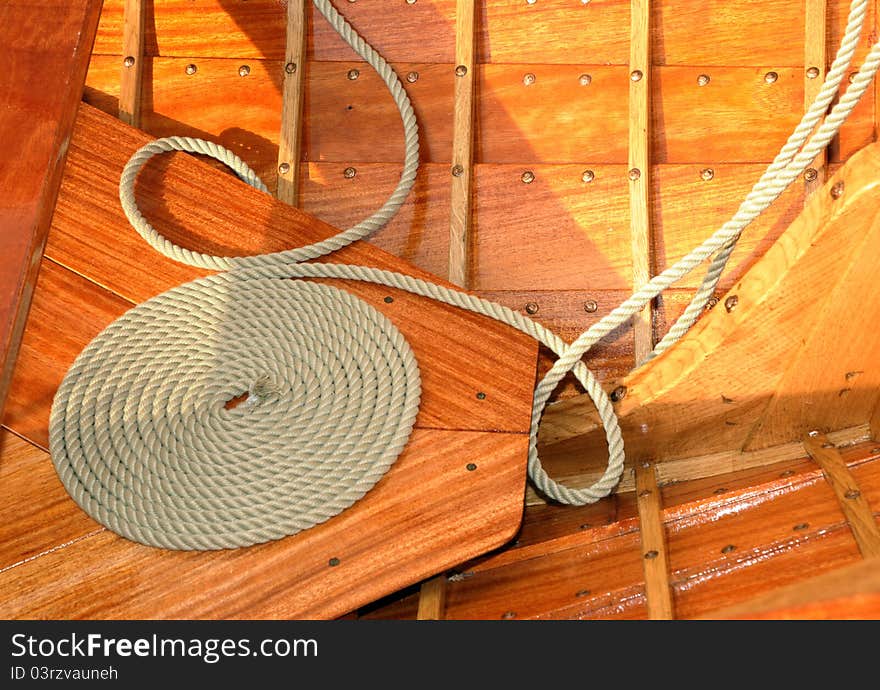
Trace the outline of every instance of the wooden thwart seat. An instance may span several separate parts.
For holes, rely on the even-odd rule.
[[[5,476],[0,522],[12,536],[0,548],[0,590],[5,593],[0,611],[5,617],[335,617],[500,545],[513,535],[520,523],[537,348],[532,340],[497,322],[399,291],[369,284],[330,280],[384,312],[406,337],[420,363],[423,393],[415,430],[399,461],[366,497],[329,522],[292,537],[246,549],[203,553],[163,551],[129,542],[91,522],[61,490],[46,452],[48,416],[54,392],[78,352],[106,325],[136,303],[204,273],[160,256],[130,229],[119,207],[117,185],[123,164],[149,137],[83,104],[76,125],[32,311],[10,393],[0,445],[0,470]],[[152,160],[138,180],[137,194],[143,213],[173,242],[204,252],[224,254],[263,253],[306,244],[336,233],[336,229],[249,187],[228,174],[190,157],[178,154]],[[324,260],[374,266],[443,282],[368,244],[359,242]],[[37,529],[43,501],[59,531]],[[33,497],[35,510],[16,510],[18,495]],[[23,492],[37,480],[48,488],[45,493]]]

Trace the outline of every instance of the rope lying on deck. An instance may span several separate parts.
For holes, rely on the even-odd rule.
[[[843,41],[819,95],[787,142],[731,220],[687,256],[643,286],[570,345],[533,320],[498,304],[397,273],[362,266],[303,263],[370,235],[392,219],[413,186],[418,162],[417,124],[407,94],[392,69],[326,0],[313,1],[332,26],[383,78],[401,114],[405,135],[405,161],[398,187],[379,211],[345,232],[306,247],[249,257],[226,257],[197,253],[174,244],[155,231],[138,210],[133,189],[139,171],[154,154],[177,150],[210,155],[229,165],[243,181],[264,192],[267,188],[243,161],[225,148],[196,138],[172,137],[149,143],[133,155],[122,174],[119,199],[134,228],[158,251],[183,263],[224,272],[170,290],[129,311],[91,342],[76,361],[55,396],[50,423],[50,446],[58,473],[73,498],[94,518],[130,539],[166,548],[205,549],[243,546],[290,534],[328,519],[356,501],[386,472],[407,442],[418,407],[418,368],[404,339],[386,318],[346,292],[287,278],[336,278],[365,281],[408,291],[497,319],[535,338],[559,356],[535,390],[529,448],[529,476],[540,491],[559,502],[581,505],[608,495],[623,473],[623,440],[611,402],[581,358],[593,345],[642,310],[648,302],[711,256],[715,256],[692,303],[655,350],[657,355],[686,333],[707,302],[742,230],[796,179],[837,132],[880,67],[880,43],[874,45],[843,96],[810,138],[835,95],[857,45],[868,0],[853,0]],[[543,469],[537,451],[537,429],[549,396],[567,372],[573,372],[596,405],[608,442],[609,464],[601,479],[588,489],[573,489],[553,481]],[[224,402],[246,389],[251,395],[241,406],[227,411]]]

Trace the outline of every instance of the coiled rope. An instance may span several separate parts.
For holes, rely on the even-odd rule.
[[[146,144],[127,163],[120,181],[120,201],[129,221],[151,246],[177,261],[223,272],[182,285],[135,307],[97,336],[71,367],[55,398],[50,423],[50,448],[58,474],[70,494],[89,514],[118,533],[142,543],[177,549],[210,549],[243,546],[294,533],[330,518],[356,501],[385,473],[407,442],[418,407],[419,371],[405,340],[385,317],[344,291],[290,278],[332,278],[364,281],[401,289],[497,319],[537,339],[559,357],[535,389],[527,469],[535,487],[553,500],[578,505],[594,502],[609,494],[623,473],[623,440],[611,402],[581,358],[597,342],[631,318],[653,298],[714,254],[713,260],[694,299],[653,353],[663,352],[692,325],[708,300],[742,230],[796,179],[839,130],[880,66],[880,43],[874,45],[843,96],[817,129],[851,61],[866,14],[867,0],[853,0],[844,38],[820,93],[782,150],[743,202],[735,216],[687,256],[652,279],[570,345],[533,320],[493,302],[401,274],[362,266],[303,263],[370,235],[392,218],[412,188],[418,164],[418,128],[407,93],[391,67],[326,0],[313,0],[316,7],[340,35],[384,80],[401,114],[405,135],[404,167],[397,187],[379,211],[346,231],[313,245],[262,255],[233,258],[203,254],[175,245],[157,232],[138,210],[133,189],[139,171],[154,154],[177,150],[214,156],[257,190],[268,191],[252,169],[226,148],[198,139],[175,136]],[[537,451],[537,428],[550,395],[567,372],[573,372],[596,405],[608,443],[609,463],[602,477],[588,489],[572,489],[556,482],[543,470]],[[248,400],[231,410],[223,403],[247,390]]]

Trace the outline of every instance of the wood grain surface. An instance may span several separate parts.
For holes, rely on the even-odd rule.
[[[100,0],[48,1],[39,5],[23,0],[10,0],[0,5],[0,62],[6,66],[0,73],[0,91],[3,95],[3,106],[0,110],[0,140],[14,143],[14,150],[4,154],[0,170],[0,255],[4,259],[0,274],[0,415],[3,408],[30,303],[62,173],[67,143],[81,96],[91,49],[97,27],[101,5]]]
[[[6,617],[114,618],[173,617],[334,617],[504,543],[516,531],[521,515],[536,346],[530,339],[484,318],[448,310],[433,302],[376,286],[335,282],[385,312],[408,339],[420,363],[424,395],[415,433],[393,468],[363,500],[327,523],[289,538],[253,548],[209,553],[179,553],[139,546],[103,530],[86,518],[85,533],[69,515],[79,513],[70,500],[45,498],[50,516],[70,523],[56,543],[46,544],[48,529],[33,525],[45,516],[26,511],[13,523],[8,570],[0,572],[1,612]],[[127,225],[117,200],[117,176],[129,156],[148,136],[84,105],[77,121],[43,269],[4,423],[10,431],[33,442],[27,449],[26,459],[49,479],[53,471],[45,447],[49,409],[56,387],[80,349],[101,329],[135,303],[202,273],[155,254]],[[334,234],[336,230],[192,157],[176,154],[150,164],[137,181],[137,194],[143,211],[168,238],[203,252],[246,253],[299,245]],[[363,242],[342,251],[332,260],[372,265],[424,277],[431,276]],[[4,439],[0,467],[17,473],[23,451]],[[502,361],[512,379],[498,378],[493,370]],[[15,481],[1,488],[14,491]]]

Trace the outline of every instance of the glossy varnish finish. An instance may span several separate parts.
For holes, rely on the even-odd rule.
[[[423,395],[417,427],[403,455],[369,495],[333,520],[293,537],[252,548],[202,554],[171,552],[140,546],[101,529],[87,518],[64,543],[46,544],[45,533],[32,524],[41,514],[80,515],[70,500],[48,492],[15,522],[10,560],[18,564],[0,573],[1,614],[11,617],[325,617],[338,615],[504,543],[516,530],[521,516],[536,344],[494,322],[379,286],[339,284],[387,313],[408,340],[421,364]],[[129,229],[116,200],[118,174],[130,154],[147,139],[144,135],[84,105],[77,123],[31,320],[25,338],[4,424],[28,440],[26,459],[51,481],[52,469],[44,447],[51,399],[68,366],[92,336],[135,303],[200,274],[154,253]],[[175,155],[150,165],[137,184],[142,211],[171,239],[205,252],[244,253],[301,245],[336,231],[188,156]],[[370,245],[358,244],[335,255],[331,260],[364,264],[430,277]],[[19,446],[4,442],[3,468],[20,462]],[[513,385],[493,374],[499,360],[516,372]],[[247,217],[251,232],[241,233],[241,218]]]
[[[805,459],[662,487],[663,522],[668,534],[670,573],[676,617],[687,618],[710,615],[723,608],[750,601],[769,592],[862,560],[833,492],[814,463]],[[635,493],[616,495],[588,508],[574,509],[538,505],[527,509],[522,530],[515,541],[497,553],[461,566],[448,584],[447,618],[647,618]],[[870,504],[880,506],[880,447],[867,443],[839,450]],[[409,596],[363,614],[367,617],[415,617],[415,599]]]
[[[0,5],[0,82],[3,106],[0,110],[0,140],[15,145],[15,152],[7,150],[0,161],[0,254],[3,264],[0,270],[0,414],[8,388],[59,186],[68,139],[81,94],[101,7],[101,0],[80,0],[44,2],[39,5],[21,0],[9,0]]]

